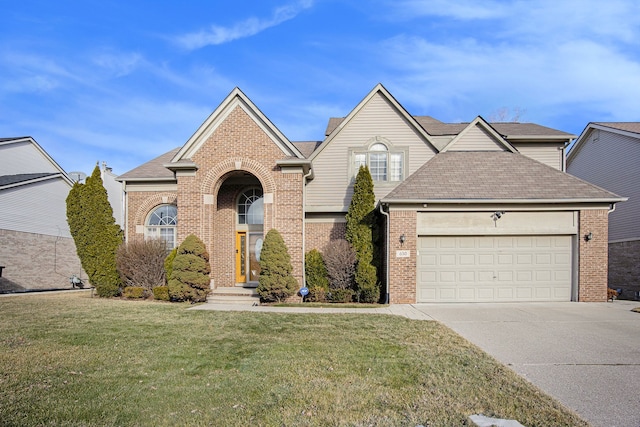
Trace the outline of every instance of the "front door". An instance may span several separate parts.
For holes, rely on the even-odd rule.
[[[247,245],[247,232],[236,232],[236,243],[235,247],[236,257],[236,283],[246,283],[246,269],[247,261],[246,263]]]

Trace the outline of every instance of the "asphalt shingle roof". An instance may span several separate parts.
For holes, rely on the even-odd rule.
[[[181,147],[177,147],[172,150],[153,159],[121,175],[117,178],[118,180],[141,179],[174,179],[174,173],[162,165],[168,164]]]
[[[15,184],[29,181],[54,175],[58,175],[58,173],[27,173],[29,174],[24,174],[6,175],[0,176],[0,186],[12,185]]]
[[[554,168],[538,162],[518,153],[497,152],[444,152],[436,155],[385,197],[385,201],[414,200],[418,201],[457,200],[465,201],[500,200],[548,200],[621,199],[621,197]]]
[[[640,134],[640,122],[598,122],[594,123],[601,126],[608,127],[624,131]]]

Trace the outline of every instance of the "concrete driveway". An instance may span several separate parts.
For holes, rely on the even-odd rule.
[[[513,303],[491,304],[417,304],[413,306],[446,325],[576,412],[594,426],[640,427],[640,313],[630,312],[632,308],[640,306],[640,302],[616,301],[612,303]]]

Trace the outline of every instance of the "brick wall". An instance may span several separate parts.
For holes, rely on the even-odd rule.
[[[128,241],[132,241],[144,238],[144,233],[136,233],[136,226],[140,226],[145,225],[148,214],[158,206],[164,204],[177,204],[177,197],[175,192],[128,192],[127,197],[128,215],[126,221],[126,236]]]
[[[622,289],[623,291],[620,297],[627,299],[635,299],[637,294],[640,290],[640,240],[633,241],[610,243],[608,247],[609,260],[608,277],[609,287],[616,289]]]
[[[12,291],[35,290],[70,288],[69,277],[75,274],[86,280],[87,277],[81,267],[73,239],[46,235],[5,230],[0,230],[0,265],[5,266],[0,283],[0,292]]]
[[[416,228],[417,220],[417,211],[391,210],[390,215],[390,230],[389,284],[390,300],[390,304],[412,304],[416,302],[416,260],[417,232]],[[410,250],[410,256],[407,258],[396,258],[396,250]],[[402,247],[398,237],[403,234],[407,237]]]
[[[607,301],[608,249],[608,210],[581,210],[579,220],[579,275],[578,279],[579,285],[578,300],[582,302],[590,302]],[[592,233],[593,239],[586,242],[585,235]]]
[[[321,253],[329,242],[336,240],[344,239],[346,231],[346,222],[336,222],[318,223],[314,222],[310,223],[306,223],[306,245],[305,249],[307,252],[313,249],[318,249]]]

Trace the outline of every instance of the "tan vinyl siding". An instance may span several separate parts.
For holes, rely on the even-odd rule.
[[[613,241],[629,239],[640,239],[640,223],[638,219],[640,214],[640,160],[640,140],[630,137],[600,130],[598,139],[594,140],[593,131],[581,145],[580,150],[573,156],[567,167],[567,172],[580,178],[621,196],[630,198],[626,201],[616,204],[616,210],[609,215],[609,241]]]
[[[559,170],[562,170],[563,158],[563,154],[562,147],[565,145],[562,143],[513,143],[512,145],[522,154],[528,157]]]
[[[66,198],[71,188],[62,178],[58,177],[53,179],[7,189],[0,191],[0,215],[3,219],[2,229],[31,233],[35,233],[53,236],[70,237],[69,231],[66,219]]]
[[[10,175],[30,173],[55,173],[60,172],[29,140],[4,145],[0,145],[0,175]]]
[[[364,150],[376,135],[390,141],[391,150],[403,150],[406,154],[404,161],[404,179],[435,155],[433,149],[392,105],[381,94],[376,94],[322,151],[313,161],[314,178],[307,186],[306,205],[312,209],[341,206],[345,211],[350,202],[352,194],[352,179],[349,172],[352,171],[350,153],[354,150]],[[375,188],[376,198],[382,198],[400,182],[376,184]]]
[[[447,149],[450,151],[504,151],[504,146],[496,141],[487,131],[480,126],[476,125],[463,134],[460,139]]]

